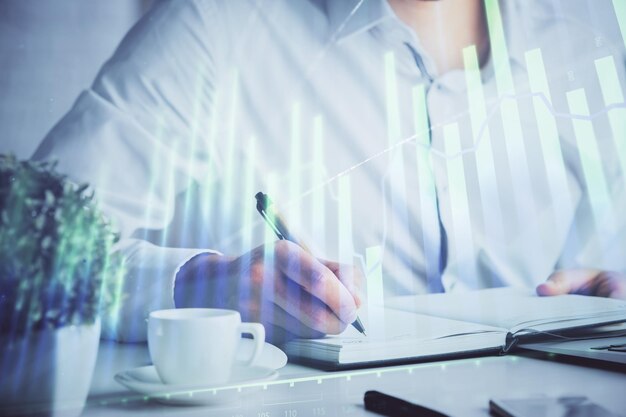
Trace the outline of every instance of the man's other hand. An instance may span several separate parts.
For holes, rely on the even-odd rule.
[[[177,307],[206,307],[234,309],[240,312],[244,321],[259,322],[265,325],[268,342],[281,343],[294,337],[315,338],[328,334],[339,334],[357,317],[357,310],[361,303],[358,290],[364,278],[359,270],[350,266],[317,259],[292,242],[278,241],[271,244],[260,246],[245,254],[235,258],[210,254],[200,255],[188,262],[178,274],[175,287],[175,302]]]
[[[615,298],[626,300],[626,274],[616,272],[612,272],[590,269],[573,269],[571,270],[562,270],[554,272],[545,283],[540,284],[536,290],[538,295],[543,296],[550,296],[566,294],[576,294]]]

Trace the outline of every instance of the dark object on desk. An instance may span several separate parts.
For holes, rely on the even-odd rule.
[[[415,404],[397,398],[377,391],[367,391],[364,396],[364,402],[366,410],[390,417],[412,417],[416,416],[425,417],[447,417],[447,415],[431,409]]]
[[[572,416],[581,417],[620,417],[620,416],[591,401],[587,397],[581,396],[574,397],[560,397],[556,398],[544,397],[540,397],[520,399],[492,399],[489,404],[491,415],[498,417],[568,417]]]
[[[257,210],[280,240],[287,240],[297,244],[308,253],[311,253],[307,246],[290,233],[283,219],[272,207],[272,202],[268,195],[262,192],[258,192],[255,196],[257,202],[256,206]],[[358,316],[352,325],[352,326],[363,335],[366,335],[364,327]]]

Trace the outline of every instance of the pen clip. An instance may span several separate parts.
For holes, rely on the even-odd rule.
[[[280,240],[286,240],[287,238],[280,230],[276,223],[276,215],[268,213],[268,208],[272,203],[268,196],[262,192],[258,192],[255,196],[257,202],[256,207],[257,210]]]
[[[273,204],[270,198],[265,194],[259,191],[255,196],[257,202],[256,206],[257,210],[261,215],[280,240],[287,240],[295,243],[308,253],[312,253],[307,246],[290,233],[285,223],[280,216],[272,207]]]

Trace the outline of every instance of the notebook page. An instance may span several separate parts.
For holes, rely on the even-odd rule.
[[[419,341],[432,340],[472,334],[491,332],[506,333],[506,329],[496,328],[487,325],[471,323],[405,312],[391,309],[371,308],[369,310],[360,312],[360,317],[366,330],[367,336],[360,334],[357,330],[350,326],[340,335],[305,341],[308,343],[333,348],[348,347],[352,349],[369,349],[374,347],[398,345]]]
[[[552,297],[538,297],[532,289],[499,288],[485,290],[454,293],[396,297],[386,300],[386,305],[390,308],[453,319],[460,319],[509,329],[514,332],[523,328],[546,328],[546,324],[555,324],[547,328],[564,328],[595,323],[621,317],[626,321],[626,302],[618,300],[576,295],[567,295]]]
[[[361,334],[350,326],[340,335],[311,340],[297,339],[285,345],[285,350],[289,357],[302,357],[327,362],[333,364],[349,364],[434,356],[488,349],[499,349],[505,345],[507,330],[477,324],[426,316],[418,314],[372,307],[368,312],[360,311],[359,315],[366,329],[367,337]]]

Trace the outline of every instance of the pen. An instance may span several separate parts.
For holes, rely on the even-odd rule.
[[[305,244],[297,240],[289,231],[280,215],[272,208],[272,202],[268,196],[262,192],[258,192],[255,196],[257,202],[256,206],[257,210],[261,215],[280,240],[288,240],[297,244],[307,252],[310,254],[311,252]],[[354,328],[364,335],[366,335],[364,327],[358,316],[352,324]]]
[[[423,406],[417,405],[383,393],[376,391],[367,391],[364,396],[364,402],[366,410],[390,417],[407,417],[411,416],[432,417],[448,417],[447,415]]]

